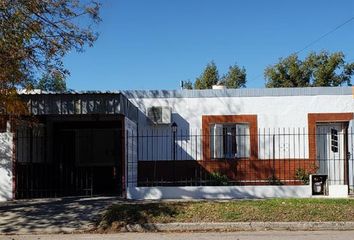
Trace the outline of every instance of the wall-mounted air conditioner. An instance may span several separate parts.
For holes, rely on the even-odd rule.
[[[147,108],[147,112],[148,118],[155,124],[170,124],[171,122],[171,108],[169,107],[155,106]]]

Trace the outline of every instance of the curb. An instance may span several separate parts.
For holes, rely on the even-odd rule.
[[[93,226],[87,227],[58,227],[53,226],[49,227],[39,228],[29,229],[23,228],[19,228],[8,230],[0,229],[0,239],[2,237],[1,236],[12,235],[40,235],[45,234],[43,235],[56,234],[79,234],[83,233],[88,232],[93,228]]]
[[[18,235],[35,234],[71,234],[90,233],[97,232],[95,233],[130,232],[197,232],[218,231],[222,232],[250,231],[349,231],[354,230],[354,222],[228,222],[218,223],[203,222],[199,223],[160,223],[152,224],[154,223],[138,224],[129,224],[120,228],[113,228],[100,231],[100,229],[96,229],[92,226],[78,227],[79,228],[71,227],[49,227],[41,229],[14,229],[11,231],[0,231],[0,236],[14,234]]]
[[[269,230],[278,231],[282,231],[286,230],[291,231],[313,231],[336,230],[345,231],[354,230],[354,222],[227,222],[223,223],[160,223],[152,224],[154,223],[138,224],[129,224],[121,228],[121,231],[126,232],[167,232],[210,231],[265,231]]]

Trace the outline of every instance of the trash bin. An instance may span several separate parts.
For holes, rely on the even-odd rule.
[[[326,195],[327,193],[327,177],[329,176],[325,175],[312,175],[312,195]]]

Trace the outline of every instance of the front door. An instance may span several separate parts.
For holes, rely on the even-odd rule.
[[[323,174],[328,176],[328,185],[341,185],[345,184],[346,168],[346,155],[345,153],[347,148],[346,145],[346,123],[324,123],[316,125],[316,138],[318,169],[318,174]]]

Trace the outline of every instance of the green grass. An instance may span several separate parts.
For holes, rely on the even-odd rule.
[[[173,202],[139,203],[127,203],[114,205],[108,208],[106,212],[102,215],[101,221],[110,227],[112,223],[122,225],[137,223],[158,223],[181,222],[222,222],[265,221],[273,222],[312,221],[354,221],[354,199],[271,199],[269,200],[250,200],[228,201]]]

